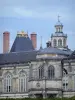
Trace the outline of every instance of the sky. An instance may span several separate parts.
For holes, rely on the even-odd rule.
[[[40,47],[41,37],[42,35],[42,45],[44,49],[46,47],[46,43],[50,38],[51,34],[55,32],[55,28],[54,26],[58,20],[58,15],[60,15],[60,21],[63,23],[64,27],[63,32],[68,35],[67,42],[68,45],[70,49],[74,50],[75,48],[74,42],[75,38],[75,7],[75,0],[0,0],[0,51],[2,54],[2,46],[3,42],[2,37],[4,31],[9,31],[10,33],[10,49],[12,45],[17,34],[17,31],[23,31],[28,32],[29,36],[32,32],[36,32],[37,34],[37,49],[41,48]]]

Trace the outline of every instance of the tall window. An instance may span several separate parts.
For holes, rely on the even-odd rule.
[[[64,39],[63,41],[63,45],[65,48],[66,44],[66,39]]]
[[[62,47],[62,40],[60,38],[58,41],[58,46],[61,47]]]
[[[40,66],[42,67],[39,67],[39,77],[41,80],[44,76],[44,66]]]
[[[63,89],[66,90],[68,89],[68,80],[67,75],[68,73],[66,69],[64,67],[63,70]]]
[[[60,31],[60,26],[59,28],[59,33]]]
[[[8,73],[4,78],[4,92],[12,92],[12,77],[10,73]]]
[[[52,65],[48,67],[48,77],[49,79],[53,79],[55,75],[55,71],[54,66],[52,66]]]
[[[20,72],[19,79],[19,92],[25,92],[26,90],[26,76],[24,72]]]
[[[57,45],[57,42],[55,38],[54,40],[54,47],[58,46]]]

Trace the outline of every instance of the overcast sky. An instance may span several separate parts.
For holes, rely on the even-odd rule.
[[[42,35],[42,42],[43,48],[46,47],[46,41],[50,39],[51,34],[55,32],[54,24],[55,25],[57,21],[57,16],[60,15],[60,20],[63,24],[64,25],[64,29],[63,30],[65,34],[66,32],[68,36],[67,43],[72,50],[74,50],[75,48],[74,42],[75,38],[75,0],[0,0],[0,49],[1,47],[0,52],[2,52],[2,33],[5,31],[9,31],[11,33],[10,42],[10,48],[13,42],[16,37],[17,31],[22,31],[22,30],[26,32],[27,30],[29,34],[29,36],[32,31],[36,32],[38,37],[37,42],[37,48],[41,47],[40,46],[40,38]]]

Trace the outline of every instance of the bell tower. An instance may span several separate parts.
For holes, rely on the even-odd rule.
[[[63,31],[63,24],[61,23],[59,18],[61,17],[59,16],[58,15],[58,20],[56,24],[55,25],[55,33],[51,35],[51,43],[52,47],[55,47],[61,49],[66,49],[67,47],[67,34],[64,34]]]

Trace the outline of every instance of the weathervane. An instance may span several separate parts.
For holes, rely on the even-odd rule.
[[[58,22],[60,22],[59,18],[62,17],[58,15]]]

